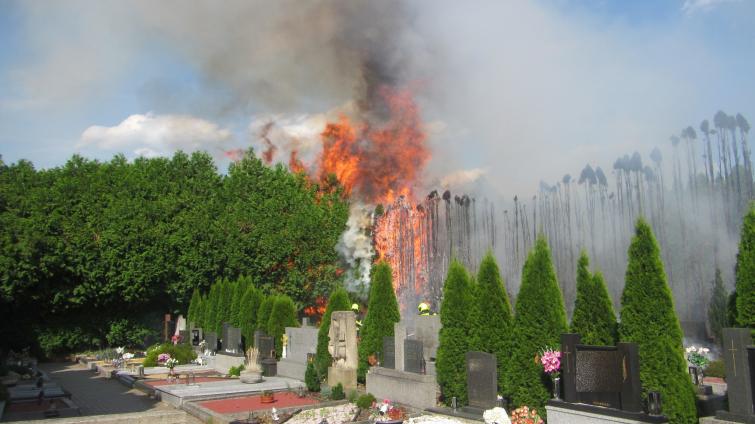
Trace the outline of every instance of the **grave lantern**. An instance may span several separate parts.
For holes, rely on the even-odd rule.
[[[661,394],[656,391],[652,391],[648,393],[648,413],[651,415],[656,415],[656,416],[661,414]]]

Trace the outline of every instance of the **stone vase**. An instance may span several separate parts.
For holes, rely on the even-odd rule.
[[[245,370],[240,373],[240,382],[250,384],[258,383],[262,381],[262,371],[253,371]]]

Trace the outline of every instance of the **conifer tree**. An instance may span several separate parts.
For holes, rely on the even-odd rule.
[[[285,327],[298,327],[297,313],[295,305],[292,299],[285,295],[280,295],[275,298],[270,314],[267,325],[267,334],[273,337],[274,341],[276,355],[276,359],[280,359],[282,354],[282,337],[285,333]]]
[[[453,260],[449,266],[447,275],[443,288],[443,296],[440,311],[441,326],[436,362],[436,376],[445,404],[450,405],[454,396],[463,405],[467,403],[466,371],[466,353],[469,347],[471,325],[468,319],[468,315],[474,300],[470,291],[470,280],[467,272],[463,265],[457,260]]]
[[[207,298],[206,294],[200,294],[199,299],[197,303],[196,310],[195,326],[199,327],[204,329],[206,302],[207,304],[206,298]]]
[[[242,302],[243,297],[245,294],[250,283],[250,279],[246,277],[242,276],[233,284],[233,291],[229,322],[235,327],[240,327],[241,322],[240,320],[241,316]]]
[[[722,275],[720,269],[716,266],[715,273],[715,277],[708,310],[708,314],[709,324],[715,340],[721,347],[722,343],[722,329],[729,326],[728,319],[728,313],[727,309],[728,297],[723,282]]]
[[[261,301],[260,306],[258,310],[256,329],[264,331],[267,335],[269,335],[267,326],[272,309],[275,302],[275,295],[271,295],[269,296],[264,296]]]
[[[337,288],[330,297],[318,331],[318,340],[316,352],[315,368],[320,376],[326,375],[327,369],[332,363],[332,357],[328,350],[330,322],[332,312],[337,311],[346,311],[350,310],[350,303],[348,294],[344,288]]]
[[[252,284],[248,284],[246,291],[243,296],[240,304],[238,320],[242,335],[245,338],[247,346],[252,346],[253,342],[253,336],[254,332],[257,327],[257,314],[262,300],[262,296],[258,289]]]
[[[231,312],[233,300],[234,288],[234,284],[231,280],[224,279],[222,285],[222,296],[221,301],[219,305],[219,315],[221,318],[218,324],[218,332],[222,331],[223,323],[231,323]]]
[[[197,321],[198,312],[197,310],[199,306],[200,298],[199,290],[195,288],[192,293],[192,294],[187,312],[187,321],[196,325]]]
[[[737,322],[739,326],[749,328],[755,330],[755,202],[751,202],[748,213],[744,217],[740,238],[739,249],[737,257],[736,272],[736,304]]]
[[[525,405],[536,408],[543,416],[545,403],[550,397],[549,382],[536,355],[545,347],[558,348],[561,334],[567,331],[568,327],[563,299],[558,283],[549,248],[545,238],[541,235],[537,239],[524,264],[521,285],[516,301],[514,324],[514,336],[510,362],[511,370],[506,375],[504,391],[511,396],[514,405],[519,406]]]
[[[616,318],[613,308],[602,274],[598,272],[594,275],[590,275],[588,268],[590,263],[587,253],[583,250],[578,261],[577,274],[577,294],[570,332],[580,334],[582,344],[613,346],[616,342],[617,332]]]
[[[513,320],[510,303],[503,282],[498,265],[491,251],[487,252],[480,265],[477,280],[477,301],[475,306],[478,310],[477,335],[479,340],[477,349],[496,355],[498,372],[499,389],[503,387],[504,375],[508,370],[509,349],[511,345],[511,339]]]
[[[357,372],[358,381],[364,381],[369,366],[368,357],[381,351],[384,336],[394,336],[394,324],[400,321],[400,313],[392,282],[392,271],[390,265],[385,262],[379,262],[372,270],[370,291],[367,315],[365,317],[360,331],[359,356],[359,364]]]
[[[670,422],[676,424],[697,422],[694,390],[688,374],[682,341],[682,331],[674,309],[673,300],[660,255],[660,250],[650,227],[644,219],[639,219],[636,224],[635,233],[630,245],[622,302],[621,319],[619,331],[621,341],[637,343],[639,347],[640,376],[644,397],[650,391],[657,391],[661,393],[663,414],[669,418]]]
[[[218,307],[220,286],[219,282],[215,282],[211,287],[208,297],[208,300],[205,311],[205,317],[206,323],[205,332],[214,332],[217,334]]]

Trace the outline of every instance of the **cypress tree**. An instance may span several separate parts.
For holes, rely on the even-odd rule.
[[[537,408],[542,417],[545,411],[544,405],[550,397],[549,382],[537,357],[538,353],[545,347],[558,348],[561,334],[567,331],[568,327],[563,299],[558,283],[549,248],[545,239],[542,235],[537,238],[534,248],[529,252],[523,268],[522,283],[516,300],[513,343],[510,362],[510,371],[506,375],[504,391],[511,396],[514,405],[519,406],[525,405]]]
[[[377,263],[372,271],[368,310],[363,322],[360,332],[360,342],[358,347],[359,357],[359,364],[357,372],[358,381],[364,381],[368,367],[368,357],[382,350],[383,336],[394,336],[394,323],[400,322],[400,313],[392,282],[392,271],[390,265],[385,262]]]
[[[249,284],[244,294],[240,303],[238,319],[240,329],[242,334],[246,341],[246,346],[252,346],[253,342],[253,334],[257,326],[257,314],[262,300],[262,296],[258,289],[253,284]]]
[[[472,326],[468,319],[468,315],[474,300],[470,291],[470,281],[467,271],[459,261],[454,259],[449,266],[448,272],[443,288],[443,296],[440,311],[440,317],[442,326],[439,336],[439,343],[436,360],[436,376],[445,403],[450,406],[453,396],[463,405],[467,403],[466,370],[466,353],[468,349],[470,340],[469,336]]]
[[[232,284],[232,299],[229,322],[234,326],[240,328],[240,323],[242,303],[243,296],[245,295],[249,282],[247,278],[242,276],[237,281]]]
[[[755,332],[755,202],[751,202],[748,213],[744,217],[740,238],[739,249],[737,257],[736,270],[736,290],[737,294],[736,301],[737,322],[739,326],[753,329]]]
[[[217,307],[219,300],[219,292],[220,286],[218,282],[215,282],[212,286],[208,295],[208,301],[206,305],[205,312],[206,327],[204,327],[206,332],[215,332],[217,335],[217,326],[218,312]]]
[[[508,370],[508,362],[513,320],[510,303],[503,282],[498,265],[491,251],[487,252],[480,265],[477,280],[477,301],[475,306],[478,310],[478,319],[476,323],[478,327],[477,336],[479,340],[478,349],[496,355],[498,370],[499,389],[503,387],[504,375]]]
[[[218,306],[219,308],[219,315],[220,319],[218,325],[218,331],[220,332],[224,323],[231,323],[231,312],[233,300],[234,287],[234,283],[229,280],[225,279],[222,283],[222,294],[221,301]]]
[[[327,369],[332,363],[332,357],[328,351],[330,320],[333,311],[346,311],[350,310],[350,303],[348,294],[344,288],[337,288],[330,297],[318,331],[318,340],[316,352],[315,368],[320,376],[326,375]]]
[[[298,327],[297,312],[294,302],[289,296],[281,295],[275,298],[270,314],[267,325],[267,334],[273,337],[275,345],[276,359],[280,359],[282,354],[282,337],[285,333],[285,327]]]
[[[206,302],[206,295],[200,294],[195,311],[196,318],[195,319],[195,324],[197,327],[204,328],[204,318],[205,314],[204,313]]]
[[[275,295],[270,295],[262,298],[258,311],[256,323],[256,329],[265,331],[266,334],[268,331],[267,324],[269,320],[270,314],[275,301]]]
[[[720,269],[716,267],[715,272],[715,277],[708,310],[708,314],[709,324],[715,340],[721,346],[722,344],[722,329],[729,326],[728,320],[727,301],[728,296],[724,287],[723,281]]]
[[[193,291],[189,304],[187,315],[187,321],[190,323],[198,323],[197,318],[198,312],[197,310],[199,306],[200,298],[199,290],[195,288]]]
[[[578,261],[577,276],[577,295],[575,303],[575,308],[572,319],[571,332],[580,334],[583,344],[615,346],[617,334],[617,327],[616,318],[603,276],[599,271],[592,276],[588,270],[589,260],[586,251],[583,250]]]
[[[639,349],[640,376],[644,397],[650,391],[660,391],[663,400],[662,411],[669,419],[671,423],[697,423],[694,389],[688,375],[682,340],[682,331],[674,308],[672,295],[667,283],[658,245],[650,227],[643,219],[639,219],[636,224],[635,233],[629,248],[629,255],[622,301],[621,319],[619,331],[621,341],[638,343]]]

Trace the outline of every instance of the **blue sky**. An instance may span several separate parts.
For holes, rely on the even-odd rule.
[[[428,47],[415,55],[429,58],[411,72],[427,87],[418,95],[431,132],[434,159],[428,172],[432,180],[460,170],[479,169],[504,190],[534,189],[540,179],[553,180],[567,172],[576,173],[587,161],[610,167],[613,158],[636,149],[645,156],[654,145],[665,145],[670,134],[711,116],[720,108],[755,120],[755,56],[751,55],[755,39],[755,2],[747,0],[556,0],[503,2],[410,2],[417,16],[411,29],[412,43]],[[299,134],[318,134],[302,127],[320,125],[326,115],[350,101],[351,81],[330,76],[329,67],[308,52],[267,49],[264,43],[245,45],[241,40],[265,37],[265,17],[251,14],[236,22],[245,8],[232,2],[223,3],[229,12],[213,10],[205,28],[203,17],[169,3],[76,1],[61,3],[10,1],[0,2],[0,153],[6,163],[28,158],[39,167],[61,166],[74,152],[105,161],[120,151],[128,156],[169,154],[176,149],[206,149],[217,157],[221,168],[226,167],[221,151],[256,143],[249,131],[258,119],[274,115]],[[282,44],[302,48],[299,41]],[[521,157],[533,158],[525,166]]]

